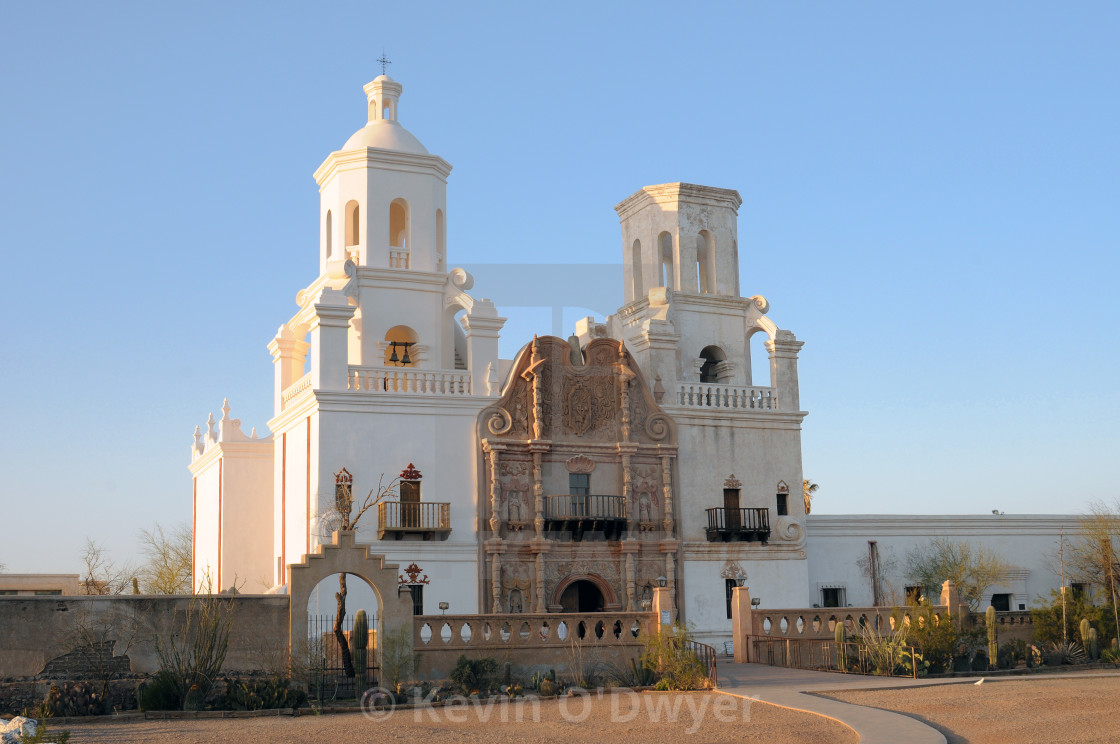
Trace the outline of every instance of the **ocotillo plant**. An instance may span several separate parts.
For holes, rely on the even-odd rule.
[[[987,629],[989,664],[989,668],[995,668],[997,664],[998,642],[998,638],[996,622],[996,611],[993,606],[989,606],[986,611],[985,616],[985,620]]]
[[[356,676],[356,685],[364,689],[367,669],[369,638],[367,616],[365,610],[359,609],[356,614],[354,624],[350,636],[350,648]]]

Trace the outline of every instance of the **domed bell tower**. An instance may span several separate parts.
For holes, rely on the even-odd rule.
[[[443,159],[430,153],[399,121],[399,102],[404,87],[384,73],[363,87],[367,98],[367,123],[346,141],[340,150],[331,153],[315,173],[321,196],[319,273],[339,274],[347,258],[360,267],[396,269],[446,273],[446,183],[452,167]]]

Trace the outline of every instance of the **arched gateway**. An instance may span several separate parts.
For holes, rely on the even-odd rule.
[[[399,595],[397,591],[399,564],[386,563],[384,555],[370,553],[369,546],[355,544],[355,531],[335,531],[330,543],[320,544],[316,553],[303,556],[301,562],[287,566],[287,583],[290,597],[289,652],[294,655],[300,653],[307,643],[308,623],[307,603],[312,591],[320,581],[335,574],[344,573],[360,578],[374,590],[378,606],[376,627],[390,631],[406,624],[410,630],[404,637],[412,638],[411,628],[413,608],[410,594]]]

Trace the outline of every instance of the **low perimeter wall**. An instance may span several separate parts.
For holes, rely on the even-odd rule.
[[[159,668],[154,643],[155,637],[181,625],[192,597],[186,596],[121,595],[64,597],[56,596],[0,598],[0,678],[27,678],[40,675],[49,663],[75,650],[81,635],[114,642],[114,655],[128,654],[132,673],[153,673]],[[283,595],[235,595],[227,598],[235,605],[225,671],[271,671],[287,665],[289,598]],[[51,665],[65,675],[65,658]]]
[[[526,677],[533,672],[554,669],[559,673],[569,672],[573,664],[581,663],[585,671],[601,670],[608,665],[626,665],[640,654],[646,634],[656,631],[657,613],[606,613],[589,614],[435,615],[414,617],[413,642],[418,661],[416,677],[424,679],[446,679],[461,655],[473,658],[493,657],[500,664],[510,663],[513,675]]]

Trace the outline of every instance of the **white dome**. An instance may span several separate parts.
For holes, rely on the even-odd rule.
[[[374,148],[401,152],[426,155],[430,153],[418,139],[397,122],[384,119],[380,119],[368,123],[349,138],[340,150],[345,151],[368,148]]]

